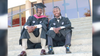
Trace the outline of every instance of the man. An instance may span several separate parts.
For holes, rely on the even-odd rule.
[[[26,49],[38,48],[42,47],[41,54],[41,55],[45,55],[46,53],[45,52],[46,38],[47,26],[48,22],[48,18],[45,17],[47,16],[41,15],[43,11],[42,12],[43,8],[47,7],[41,3],[37,3],[39,4],[34,4],[36,7],[36,15],[32,16],[30,16],[25,24],[23,29],[21,33],[20,42],[21,46],[22,44],[22,49],[23,51],[18,55],[21,56],[25,56],[26,54]]]
[[[71,45],[70,41],[71,43],[71,28],[70,30],[71,26],[71,23],[68,18],[61,16],[61,11],[59,7],[58,6],[54,6],[53,12],[54,16],[54,18],[50,20],[49,25],[49,29],[47,33],[48,37],[48,50],[49,48],[48,54],[54,54],[53,47],[54,46],[61,46],[65,45],[66,51],[66,53],[71,53],[70,49],[69,48]]]

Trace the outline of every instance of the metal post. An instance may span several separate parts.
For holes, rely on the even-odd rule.
[[[33,14],[33,7],[31,10],[31,17]],[[31,8],[33,5],[33,3],[31,3]]]
[[[20,21],[19,20],[20,24],[20,30],[22,30],[22,22],[21,17],[21,13],[19,13],[19,17]],[[19,12],[21,12],[21,6],[19,6]]]
[[[23,11],[21,11],[21,7],[18,8],[20,8],[18,13],[13,14],[13,9],[11,9],[11,15],[7,17],[11,17],[11,28],[13,25],[12,24],[13,20],[13,16],[19,14],[19,15],[20,21],[19,19],[20,23],[19,26],[20,24],[20,29],[22,29],[22,25],[21,14],[23,12],[31,9],[35,7],[32,7]]]
[[[14,14],[7,17],[10,17],[23,12],[31,9],[35,7],[31,7],[31,8],[25,10]]]
[[[76,0],[76,4],[77,10],[78,17],[79,19],[79,15],[78,4],[77,0]]]
[[[52,0],[53,8],[54,6],[54,0]]]
[[[44,14],[45,11],[44,12],[45,9],[44,7],[43,9],[43,16],[45,13]],[[44,1],[42,0],[43,5],[44,3]]]
[[[90,15],[92,15],[91,11],[92,9],[91,8],[91,4],[90,0],[88,0],[90,12]]]
[[[64,0],[64,5],[65,17],[67,17],[66,6],[66,1]]]
[[[11,28],[12,26],[13,21],[12,23],[13,20],[13,16],[11,16]],[[11,8],[11,15],[13,15],[13,8]]]

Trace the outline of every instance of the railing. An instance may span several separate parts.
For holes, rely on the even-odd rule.
[[[15,25],[13,25],[12,26],[13,17],[14,15],[19,14],[19,24],[16,24],[16,25],[20,25],[20,29],[22,29],[22,25],[21,14],[23,12],[34,8],[35,7],[32,7],[23,11],[20,10],[22,9],[19,9],[19,12],[15,14],[12,14],[12,11],[11,14],[12,15],[8,16],[8,18],[11,17],[11,27]],[[20,8],[22,7],[18,7]]]

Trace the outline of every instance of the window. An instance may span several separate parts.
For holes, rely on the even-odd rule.
[[[11,27],[11,17],[8,17],[8,27]],[[11,14],[11,9],[8,9],[8,16],[12,15]]]
[[[53,18],[54,17],[53,14],[53,5],[52,0],[44,0],[44,4],[46,7],[44,11],[44,15],[46,15],[49,19],[49,20]]]
[[[25,5],[21,5],[21,11],[24,11],[25,9]]]
[[[15,26],[20,26],[18,25],[19,23],[19,14],[16,14],[17,13],[19,12],[19,6],[17,7],[12,8],[13,10],[13,16],[14,14],[12,21],[12,25]],[[14,15],[15,13],[16,15]]]
[[[78,18],[77,8],[76,4],[76,0],[65,0],[65,4],[67,16],[69,19]]]
[[[79,17],[83,17],[90,16],[90,9],[89,4],[89,0],[77,0],[78,4],[79,16]]]
[[[25,11],[21,13],[21,15],[22,25],[24,25],[26,21],[26,14],[25,9],[25,5],[21,5],[21,11]]]

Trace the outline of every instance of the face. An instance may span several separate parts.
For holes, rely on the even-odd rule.
[[[41,16],[42,12],[42,9],[39,8],[37,9],[38,13],[37,11],[37,16]]]
[[[55,17],[59,17],[60,16],[60,12],[61,12],[58,8],[54,8],[53,11],[53,13]]]

